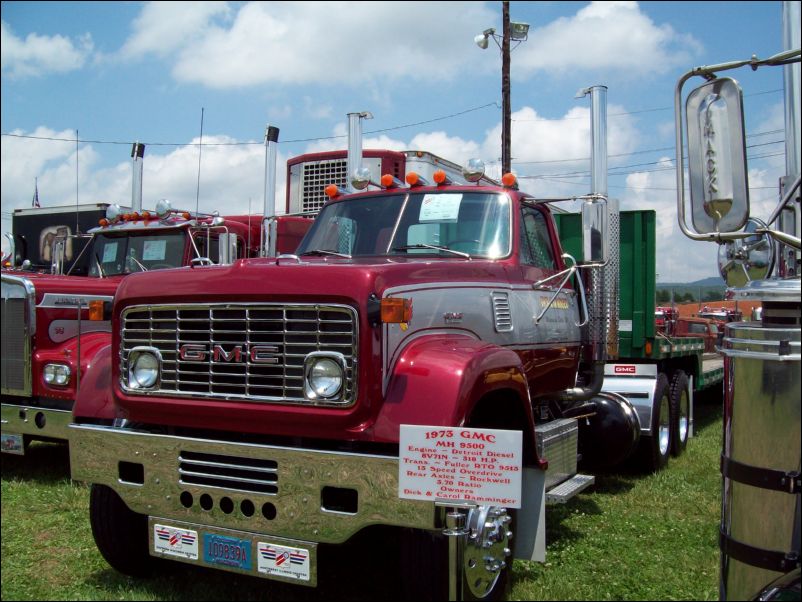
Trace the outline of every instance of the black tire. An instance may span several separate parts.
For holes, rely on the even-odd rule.
[[[649,436],[641,436],[639,449],[638,453],[643,467],[647,472],[656,472],[663,469],[667,465],[671,449],[671,436],[670,387],[666,374],[660,373],[657,379],[654,398],[652,404],[652,412],[650,432]]]
[[[428,601],[449,600],[448,538],[441,533],[419,530],[407,529],[402,532],[401,543],[401,583],[402,599]],[[473,601],[498,601],[508,599],[511,587],[511,575],[513,558],[511,556],[505,559],[505,565],[491,581],[469,583],[467,565],[462,585],[462,600]],[[471,571],[471,575],[481,575],[484,568],[480,567]],[[466,566],[469,561],[470,553],[466,551]],[[508,523],[507,529],[512,531],[512,523]],[[469,540],[465,545],[469,548],[473,545]],[[511,516],[513,511],[506,510]],[[512,538],[508,545],[512,545]]]
[[[90,520],[93,536],[101,555],[114,569],[129,576],[140,577],[149,575],[153,567],[153,559],[149,554],[147,516],[131,511],[117,494],[108,486],[93,484],[90,495]]]
[[[671,433],[671,454],[675,457],[680,456],[686,448],[690,430],[690,398],[689,379],[685,371],[679,370],[674,373],[671,384],[670,393]]]

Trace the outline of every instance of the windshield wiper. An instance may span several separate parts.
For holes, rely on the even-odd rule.
[[[100,261],[98,253],[96,251],[95,255],[96,265],[98,269],[100,277],[100,278],[104,278],[105,276],[101,261]]]
[[[330,255],[345,258],[351,259],[352,257],[351,255],[337,252],[336,251],[321,249],[315,249],[302,253],[301,256],[310,255]]]
[[[429,249],[448,252],[471,260],[471,254],[454,250],[444,246],[440,246],[418,243],[419,244],[406,245],[398,247],[394,247],[392,251],[405,251],[411,249]]]

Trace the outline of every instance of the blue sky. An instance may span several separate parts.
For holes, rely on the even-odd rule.
[[[280,127],[278,200],[283,200],[285,161],[300,153],[345,147],[346,113],[369,110],[375,118],[364,123],[365,147],[426,150],[460,163],[480,156],[493,176],[499,171],[501,114],[500,52],[494,44],[481,51],[472,39],[489,26],[501,31],[501,2],[328,2],[3,2],[1,55],[2,229],[8,232],[13,208],[30,206],[36,179],[42,205],[68,205],[76,203],[76,129],[79,202],[131,202],[131,142],[146,142],[143,192],[145,208],[166,197],[176,206],[194,207],[199,185],[200,209],[234,213],[262,209],[264,167],[263,133],[267,123]],[[512,163],[525,189],[541,197],[589,193],[588,99],[574,99],[577,90],[596,84],[608,86],[609,194],[621,200],[622,209],[646,208],[658,211],[660,281],[689,281],[716,274],[716,245],[684,239],[676,224],[673,90],[679,77],[695,66],[772,55],[782,50],[781,2],[695,2],[511,2],[511,20],[530,23],[529,39],[512,51]],[[777,197],[777,180],[784,172],[782,69],[729,71],[744,87],[751,198],[758,216],[767,217]],[[203,141],[198,182],[198,144],[203,110]]]

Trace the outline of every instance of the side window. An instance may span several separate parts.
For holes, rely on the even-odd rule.
[[[522,208],[520,252],[520,261],[524,264],[555,270],[557,266],[549,233],[545,218],[541,212],[531,208]]]

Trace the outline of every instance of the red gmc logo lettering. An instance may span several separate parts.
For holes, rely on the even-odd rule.
[[[251,363],[262,364],[279,364],[279,358],[275,356],[279,353],[278,347],[267,345],[256,345],[250,347],[246,353]],[[213,348],[211,354],[214,362],[243,362],[243,346],[239,345],[227,350],[222,345],[216,344]],[[179,359],[187,361],[206,361],[209,354],[207,346],[202,344],[184,344],[179,349]]]
[[[636,374],[636,365],[615,365],[614,370],[615,374]]]

